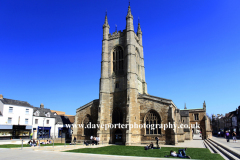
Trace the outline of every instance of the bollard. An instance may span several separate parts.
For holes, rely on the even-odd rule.
[[[65,148],[66,146],[66,138],[65,140]]]
[[[22,141],[22,145],[21,150],[23,149],[23,139]]]
[[[53,141],[53,148],[54,146],[54,139]]]

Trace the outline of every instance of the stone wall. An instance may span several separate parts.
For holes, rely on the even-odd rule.
[[[145,116],[148,112],[152,110],[156,111],[159,115],[161,119],[161,124],[167,124],[171,123],[171,118],[170,105],[171,105],[168,100],[168,103],[160,102],[161,100],[156,101],[158,100],[144,98],[140,98],[139,97],[138,102],[140,106],[140,123],[143,124],[145,123]],[[175,139],[173,137],[172,139],[173,130],[168,128],[169,129],[164,130],[162,127],[161,132],[161,134],[160,135],[156,135],[146,134],[146,131],[143,127],[141,130],[141,143],[144,144],[150,144],[150,142],[154,142],[156,136],[160,138],[159,143],[162,144],[170,144],[175,143]]]
[[[83,122],[87,115],[89,115],[90,116],[92,120],[92,124],[97,124],[98,116],[98,112],[99,100],[95,100],[77,109],[76,116],[77,125],[79,124],[83,124]],[[77,138],[77,140],[89,140],[91,135],[84,135],[84,128],[78,127],[73,129],[75,133],[77,129],[77,135],[73,135],[73,137],[76,136]],[[97,136],[97,129],[92,129],[93,131],[92,130],[93,135],[91,136]]]

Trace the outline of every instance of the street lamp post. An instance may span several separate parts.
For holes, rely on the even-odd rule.
[[[44,124],[45,118],[43,118],[43,129],[42,134],[42,138],[43,140],[44,132]]]

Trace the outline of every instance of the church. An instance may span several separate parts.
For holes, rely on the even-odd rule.
[[[115,31],[113,34],[109,33],[109,27],[107,15],[105,17],[105,21],[103,27],[102,54],[101,67],[100,87],[99,92],[99,99],[94,100],[83,106],[79,107],[76,111],[75,124],[83,124],[85,127],[79,127],[74,129],[74,134],[78,141],[90,140],[90,136],[99,136],[101,143],[108,144],[114,144],[135,145],[148,144],[155,141],[155,137],[159,137],[159,143],[164,144],[177,144],[177,143],[192,139],[192,132],[191,128],[182,128],[176,127],[182,124],[190,125],[188,110],[181,110],[176,107],[172,100],[149,95],[147,89],[147,84],[145,80],[145,74],[144,59],[142,41],[142,33],[140,23],[138,23],[138,28],[136,33],[134,32],[133,17],[131,13],[131,9],[129,4],[126,19],[126,28],[122,31]],[[175,124],[174,127],[164,129],[159,127],[154,129],[147,127],[130,127],[132,124],[142,125],[161,124]],[[86,127],[90,124],[96,124],[100,125],[111,124],[124,124],[128,127],[121,127],[107,128],[103,127],[95,128]]]

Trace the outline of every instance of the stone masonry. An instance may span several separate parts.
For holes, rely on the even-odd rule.
[[[180,111],[170,99],[166,99],[149,95],[147,91],[147,84],[145,80],[145,72],[142,39],[142,33],[140,23],[138,23],[138,29],[136,33],[134,32],[133,19],[130,6],[129,5],[126,20],[126,30],[115,32],[111,34],[108,32],[110,27],[108,23],[107,14],[105,17],[105,21],[103,27],[102,54],[100,86],[99,95],[99,100],[95,100],[77,109],[76,114],[76,119],[77,123],[86,126],[90,124],[96,124],[100,125],[109,124],[126,124],[131,125],[135,124],[139,126],[146,124],[171,124],[175,123],[178,127],[182,122]],[[85,128],[79,128],[73,132],[76,133],[77,140],[89,140],[90,136],[99,136],[101,142],[106,143],[131,145],[146,144],[155,141],[155,137],[159,137],[159,143],[166,144],[176,144],[179,142],[184,142],[185,139],[191,139],[190,130],[185,130],[181,128],[174,127],[166,129],[167,130],[161,129],[149,130],[148,128],[129,127],[123,128],[99,128],[93,129]],[[183,116],[184,122],[190,124],[189,116]]]

